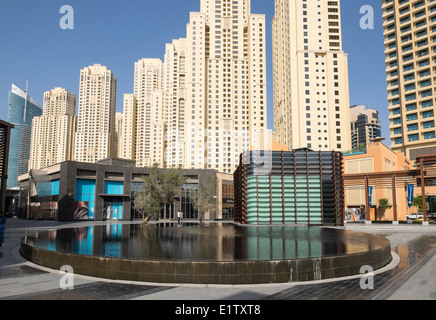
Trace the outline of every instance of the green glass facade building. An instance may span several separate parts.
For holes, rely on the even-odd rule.
[[[9,154],[8,162],[9,162],[7,178],[7,188],[11,188],[18,187],[18,176],[28,173],[28,166],[30,154],[32,121],[34,117],[41,116],[43,111],[39,104],[29,96],[27,92],[20,89],[13,84],[10,93],[9,91],[8,100],[8,122],[14,125],[14,127],[11,131]]]
[[[288,152],[264,151],[254,151],[243,153],[240,159],[240,164],[234,175],[235,191],[235,221],[244,224],[296,224],[316,226],[335,226],[343,224],[344,202],[344,192],[342,156],[341,152],[317,152],[307,149],[301,149]]]

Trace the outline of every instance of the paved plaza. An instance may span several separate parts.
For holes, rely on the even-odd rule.
[[[106,280],[76,275],[74,277],[74,289],[64,291],[60,286],[62,275],[58,270],[52,270],[38,266],[24,259],[19,252],[21,239],[26,235],[55,228],[65,228],[95,224],[106,224],[106,222],[91,222],[63,223],[51,221],[18,220],[14,218],[8,220],[4,243],[0,249],[0,300],[175,300],[208,300],[219,301],[242,300],[250,301],[259,300],[436,300],[436,225],[427,226],[411,224],[404,225],[378,224],[349,224],[344,228],[351,230],[379,234],[391,241],[393,256],[392,263],[374,274],[373,288],[361,289],[362,276],[305,283],[259,285],[249,286],[170,284],[161,284]]]

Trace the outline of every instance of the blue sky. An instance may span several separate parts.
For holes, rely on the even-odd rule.
[[[97,63],[108,66],[114,73],[118,80],[117,110],[122,112],[122,98],[124,94],[133,92],[133,80],[134,62],[142,58],[163,58],[165,45],[174,39],[186,36],[186,25],[189,20],[189,12],[200,10],[200,0],[123,0],[1,0],[0,5],[0,119],[7,120],[8,107],[7,98],[12,83],[24,89],[28,79],[30,96],[42,104],[43,93],[55,87],[63,87],[77,95],[79,87],[79,73],[81,68]],[[342,0],[343,50],[349,54],[350,105],[361,104],[379,110],[383,128],[383,134],[389,146],[389,131],[383,37],[381,0]],[[252,0],[252,13],[266,13],[267,26],[268,66],[268,128],[273,129],[271,22],[274,14],[274,0]],[[375,19],[375,28],[371,30],[360,29],[360,9],[364,4],[374,7]],[[74,30],[62,30],[58,24],[62,16],[59,11],[63,5],[71,5],[74,10]]]

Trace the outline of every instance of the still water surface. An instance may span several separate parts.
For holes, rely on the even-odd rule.
[[[41,232],[31,236],[27,236],[23,241],[42,249],[65,253],[115,258],[146,260],[192,261],[253,261],[286,260],[310,258],[318,258],[351,254],[382,248],[389,244],[388,240],[378,236],[332,228],[327,228],[287,226],[241,226],[230,224],[214,223],[201,225],[188,223],[183,225],[173,224],[162,224],[143,227],[137,224],[112,224],[69,229],[64,229]]]

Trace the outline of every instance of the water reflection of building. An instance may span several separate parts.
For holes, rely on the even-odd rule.
[[[286,260],[331,257],[338,255],[354,254],[368,250],[368,238],[364,236],[357,237],[334,229],[326,228],[305,228],[294,226],[282,226],[246,227],[225,223],[207,224],[200,228],[195,224],[186,224],[182,229],[174,224],[163,223],[158,227],[143,228],[138,224],[115,224],[99,225],[85,227],[55,230],[28,236],[25,241],[41,249],[61,252],[84,256],[94,255],[109,258],[195,261],[253,261]],[[378,249],[380,244],[376,241],[371,244],[374,249]]]
[[[106,220],[132,220],[140,217],[133,208],[132,204],[135,191],[139,190],[143,182],[142,177],[149,174],[150,168],[137,168],[134,161],[115,159],[106,159],[94,164],[69,161],[39,170],[33,170],[29,173],[19,177],[20,187],[20,200],[19,217],[31,219],[49,219],[62,221],[89,220],[101,221]],[[197,169],[193,170],[181,170],[187,178],[187,182],[182,188],[181,197],[177,197],[172,205],[162,210],[162,220],[175,220],[177,211],[181,209],[184,214],[185,219],[198,219],[198,212],[194,209],[190,195],[193,190],[197,190],[200,182],[206,183],[213,176],[217,177],[216,193],[217,197],[217,209],[206,214],[205,219],[210,220],[233,219],[233,213],[233,175],[218,173],[214,170]],[[30,192],[30,200],[28,196]]]

